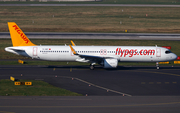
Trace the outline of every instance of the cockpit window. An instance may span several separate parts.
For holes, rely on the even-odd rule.
[[[170,50],[166,50],[165,53],[167,54],[172,53]]]

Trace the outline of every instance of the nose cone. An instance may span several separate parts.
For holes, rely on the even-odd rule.
[[[177,59],[177,55],[173,53],[172,56],[172,60],[176,60]]]

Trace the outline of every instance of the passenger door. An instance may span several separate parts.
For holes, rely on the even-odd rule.
[[[37,47],[33,47],[33,54],[32,58],[34,58],[39,59],[38,54],[38,48]]]

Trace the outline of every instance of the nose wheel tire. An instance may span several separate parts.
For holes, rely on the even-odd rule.
[[[157,70],[159,70],[159,63],[157,61],[156,64]]]
[[[159,70],[159,66],[157,66],[157,70]]]

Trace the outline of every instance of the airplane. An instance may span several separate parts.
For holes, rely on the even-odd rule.
[[[118,62],[156,62],[158,68],[158,62],[162,62],[175,60],[177,57],[177,55],[171,52],[169,49],[161,47],[155,46],[78,46],[72,41],[71,40],[72,45],[67,46],[67,45],[62,46],[48,45],[37,45],[33,44],[18,26],[15,22],[8,22],[8,25],[11,37],[13,47],[7,47],[6,46],[5,51],[20,55],[27,57],[31,57],[33,59],[37,59],[51,61],[64,61],[69,62],[74,61],[81,62],[90,63],[90,69],[93,70],[95,64],[98,64],[103,66],[103,68],[115,68],[118,66]]]

